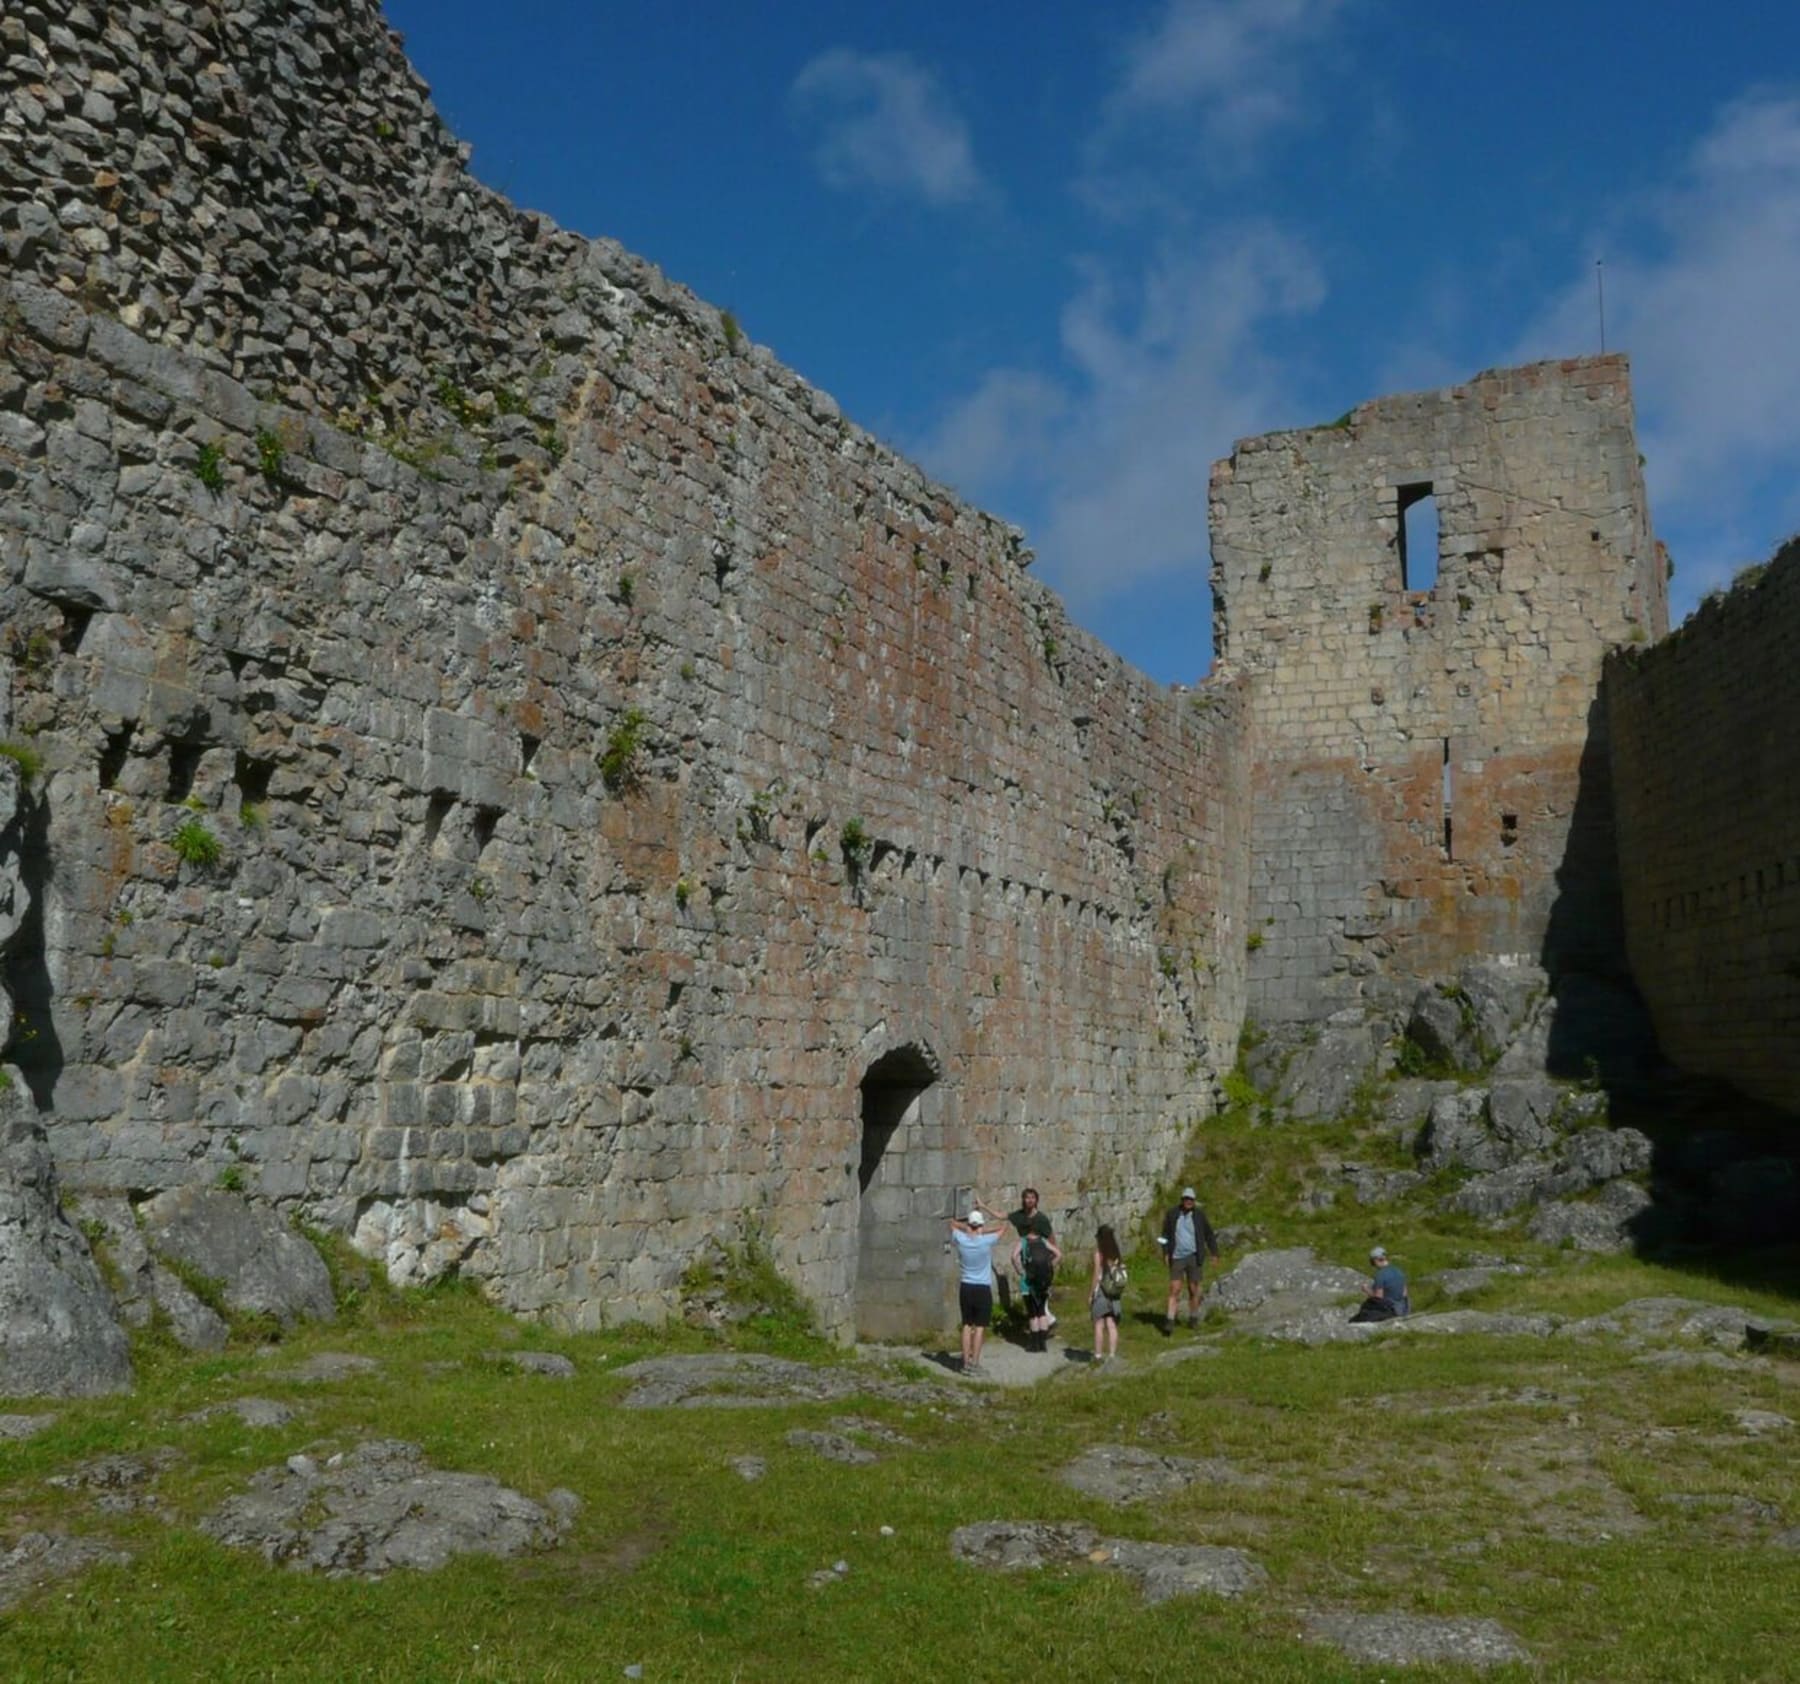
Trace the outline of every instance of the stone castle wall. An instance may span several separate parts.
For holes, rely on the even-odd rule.
[[[1666,629],[1665,565],[1650,533],[1624,359],[1605,357],[1493,372],[1460,387],[1366,403],[1334,425],[1249,439],[1213,471],[1212,518],[1217,647],[1223,670],[1251,675],[1256,735],[1249,1011],[1259,1022],[1308,1021],[1350,1005],[1390,1006],[1424,979],[1451,975],[1468,956],[1518,954],[1559,964],[1616,964],[1619,953],[1603,724],[1593,705],[1607,647]],[[1403,556],[1404,509],[1427,493],[1438,507],[1438,557]]]
[[[1670,638],[1650,649],[1624,649],[1607,665],[1605,687],[1612,734],[1626,928],[1632,973],[1650,1006],[1665,1053],[1679,1066],[1725,1079],[1760,1099],[1800,1113],[1800,543],[1790,542],[1768,566],[1727,594],[1710,600]]]
[[[720,314],[610,243],[577,240],[481,189],[368,0],[12,7],[0,21],[0,162],[8,272],[0,299],[0,730],[45,758],[17,842],[36,920],[7,955],[16,1019],[6,1054],[30,1083],[66,1181],[81,1188],[237,1183],[350,1230],[407,1278],[459,1263],[513,1307],[578,1323],[663,1312],[700,1246],[760,1227],[780,1265],[846,1330],[864,1263],[906,1283],[883,1315],[930,1320],[943,1295],[942,1218],[964,1190],[1035,1180],[1055,1210],[1119,1216],[1150,1197],[1231,1061],[1242,1010],[1250,784],[1243,685],[1168,693],[1071,626],[1008,528],[970,509],[855,427]]]

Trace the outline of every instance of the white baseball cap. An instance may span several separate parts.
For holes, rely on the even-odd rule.
[[[1378,1245],[1371,1250],[1369,1254],[1371,1261],[1385,1261],[1388,1255],[1386,1248]]]
[[[1183,1188],[1181,1195],[1181,1199],[1197,1199],[1197,1194],[1195,1189],[1191,1186]]]
[[[972,1208],[969,1212],[967,1218],[968,1225],[975,1226],[982,1226],[984,1221],[982,1211],[978,1208]]]

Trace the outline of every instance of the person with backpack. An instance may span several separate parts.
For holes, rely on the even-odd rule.
[[[1040,1352],[1047,1350],[1047,1338],[1055,1320],[1049,1309],[1049,1299],[1056,1267],[1063,1254],[1049,1234],[1047,1218],[1042,1231],[1034,1229],[1022,1235],[1015,1249],[1014,1262],[1023,1290],[1031,1347]]]
[[[1117,1359],[1121,1301],[1128,1279],[1117,1238],[1112,1226],[1104,1224],[1098,1227],[1092,1258],[1090,1296],[1090,1312],[1093,1323],[1093,1363],[1098,1364]]]

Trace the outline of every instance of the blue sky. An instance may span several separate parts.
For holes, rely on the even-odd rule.
[[[854,417],[983,506],[1020,522],[1076,618],[1155,677],[1188,682],[1210,665],[1205,492],[1210,463],[1245,434],[1330,419],[1368,396],[1452,382],[1496,364],[1596,350],[1595,258],[1605,258],[1608,347],[1630,351],[1656,527],[1676,557],[1675,614],[1800,526],[1800,4],[1757,0],[1716,7],[1651,0],[1428,6],[1377,0],[1128,0],[970,6],[780,3],[387,0],[387,11],[482,180],[579,233],[614,237],[721,307]]]

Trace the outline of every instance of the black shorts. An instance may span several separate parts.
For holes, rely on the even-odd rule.
[[[991,1286],[960,1283],[959,1296],[962,1324],[966,1326],[988,1326],[992,1315],[993,1292]]]
[[[1042,1316],[1047,1308],[1047,1301],[1051,1291],[1053,1277],[1027,1275],[1023,1282],[1023,1289],[1027,1302],[1028,1313],[1033,1316]]]

